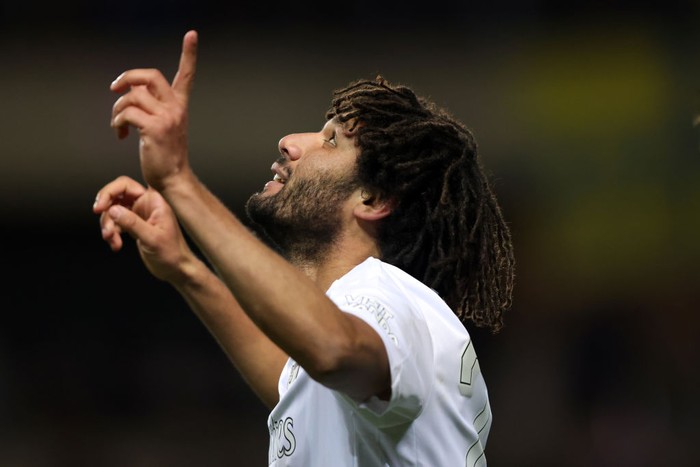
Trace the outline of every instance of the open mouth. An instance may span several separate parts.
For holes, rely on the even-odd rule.
[[[273,180],[282,184],[285,184],[287,180],[280,175],[276,173],[273,178]]]

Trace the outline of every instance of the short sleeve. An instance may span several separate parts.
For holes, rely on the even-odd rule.
[[[391,287],[352,289],[336,297],[332,297],[342,311],[353,314],[367,323],[380,335],[386,349],[390,366],[392,395],[389,401],[384,401],[375,397],[356,405],[365,415],[374,419],[374,423],[380,426],[391,426],[412,421],[421,413],[424,404],[432,390],[433,372],[433,347],[427,323],[417,307],[408,302],[404,295],[393,292]]]

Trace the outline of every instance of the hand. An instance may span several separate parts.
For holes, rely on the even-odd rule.
[[[160,279],[173,283],[184,277],[184,271],[187,266],[198,260],[186,242],[173,211],[163,197],[151,188],[147,188],[129,177],[122,176],[104,186],[99,192],[92,210],[99,215],[103,238],[114,252],[121,250],[124,241],[121,234],[126,233],[135,238],[141,258],[150,272]]]
[[[122,139],[128,135],[130,125],[139,130],[139,147],[141,167],[144,178],[148,184],[158,190],[162,190],[170,178],[189,170],[188,153],[188,101],[193,85],[196,66],[198,32],[192,30],[187,32],[183,38],[182,49],[178,70],[171,85],[157,69],[134,69],[124,72],[111,83],[110,90],[119,93],[125,93],[114,103],[112,111],[111,126],[116,129],[118,137]]]

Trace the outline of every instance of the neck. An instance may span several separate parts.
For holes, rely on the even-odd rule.
[[[380,250],[374,242],[368,242],[363,239],[345,237],[344,239],[339,239],[322,255],[315,254],[311,257],[294,254],[289,255],[288,259],[292,264],[303,272],[317,284],[321,290],[326,291],[332,284],[336,280],[343,276],[370,257],[380,257]]]

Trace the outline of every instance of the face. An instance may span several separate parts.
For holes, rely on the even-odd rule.
[[[266,183],[262,191],[251,196],[246,205],[246,210],[251,220],[288,256],[306,260],[314,260],[332,245],[342,226],[345,202],[358,188],[355,165],[359,151],[351,134],[334,120],[329,120],[320,132],[288,135],[280,140],[279,147],[281,156],[272,166],[273,180]]]

